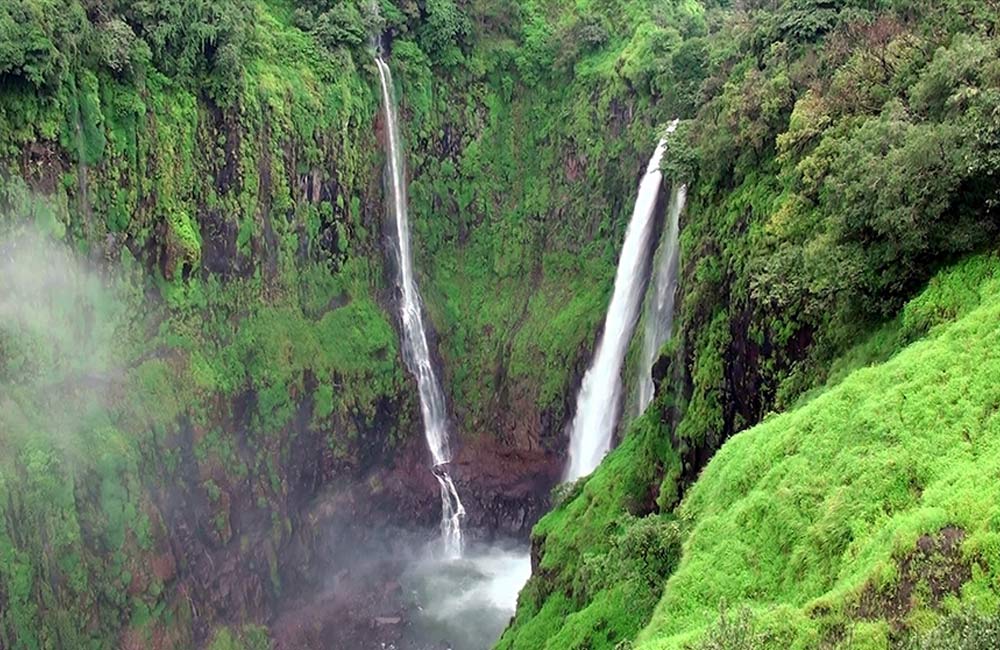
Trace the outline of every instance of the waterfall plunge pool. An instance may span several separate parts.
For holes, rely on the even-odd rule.
[[[507,547],[470,545],[462,558],[452,559],[431,556],[411,562],[399,580],[409,603],[411,629],[408,635],[425,647],[435,650],[487,650],[493,646],[514,614],[518,593],[531,574],[530,559],[526,550]]]

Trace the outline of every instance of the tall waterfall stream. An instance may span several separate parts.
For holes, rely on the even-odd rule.
[[[679,218],[686,204],[687,188],[683,183],[672,188],[667,215],[667,221],[654,262],[654,276],[646,298],[642,355],[638,373],[638,414],[644,412],[654,396],[652,369],[662,347],[672,335],[674,308],[679,262]]]
[[[447,557],[461,557],[463,545],[461,523],[465,510],[446,465],[452,461],[448,433],[448,418],[444,395],[431,358],[423,318],[420,296],[413,269],[407,200],[405,162],[401,144],[390,69],[379,53],[375,58],[379,74],[384,111],[387,148],[387,183],[390,200],[390,208],[395,224],[394,240],[397,265],[397,285],[400,292],[399,304],[405,362],[417,381],[426,441],[432,457],[432,470],[440,486],[442,507],[441,529],[444,552]]]
[[[447,466],[452,459],[449,441],[447,409],[443,391],[431,358],[422,312],[420,295],[414,275],[408,218],[405,163],[390,69],[379,52],[374,58],[378,69],[384,111],[387,154],[386,182],[395,229],[393,233],[404,359],[417,381],[425,438],[432,458],[432,470],[440,486],[442,510],[440,523],[443,555],[434,553],[413,563],[401,579],[415,602],[414,634],[429,641],[447,639],[447,646],[455,650],[484,650],[493,644],[514,611],[518,592],[530,575],[530,560],[526,551],[513,551],[491,547],[465,549],[461,525],[465,510]]]

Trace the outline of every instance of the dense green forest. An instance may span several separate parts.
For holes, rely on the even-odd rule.
[[[346,552],[370,539],[360,526],[434,528],[439,504],[425,461],[416,391],[402,359],[385,231],[383,124],[372,48],[377,38],[395,75],[406,146],[415,264],[454,423],[460,482],[474,526],[521,534],[552,503],[531,534],[533,572],[498,649],[997,648],[1000,604],[999,420],[1000,4],[992,0],[438,0],[5,0],[0,10],[0,649],[283,647],[277,622],[288,603],[344,569]],[[667,122],[681,119],[662,162],[667,181],[687,184],[675,333],[655,364],[656,399],[641,417],[621,425],[620,443],[593,476],[556,489],[577,389],[601,327],[639,174]],[[487,471],[539,475],[529,494]],[[629,388],[639,356],[633,348],[623,380]]]

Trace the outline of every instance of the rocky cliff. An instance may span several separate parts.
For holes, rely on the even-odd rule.
[[[558,46],[542,42],[543,7],[462,7],[446,2],[381,7],[381,19],[363,9],[234,0],[210,5],[185,0],[148,4],[21,0],[0,10],[0,19],[23,27],[24,38],[5,34],[0,69],[0,185],[6,294],[0,358],[5,396],[0,482],[0,645],[11,648],[252,646],[271,634],[280,645],[336,642],[345,648],[376,641],[371,622],[400,599],[390,556],[419,547],[436,534],[439,500],[423,446],[415,388],[400,359],[393,290],[384,237],[382,126],[366,34],[381,32],[398,80],[410,171],[416,262],[452,413],[456,478],[469,510],[467,525],[473,539],[526,538],[559,475],[572,399],[602,314],[630,194],[657,120],[620,74],[598,67],[574,80]],[[359,548],[370,549],[371,563],[359,561]]]

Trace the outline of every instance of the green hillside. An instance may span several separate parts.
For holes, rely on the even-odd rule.
[[[1000,260],[990,255],[972,258],[939,274],[901,313],[900,317],[844,358],[846,377],[801,399],[801,404],[733,437],[714,456],[673,514],[649,514],[648,476],[676,462],[649,416],[639,419],[624,442],[562,506],[544,518],[534,530],[541,565],[522,595],[517,618],[499,648],[571,648],[618,647],[653,648],[899,648],[916,634],[930,634],[941,616],[962,614],[969,606],[987,614],[998,610],[997,456],[1000,361]]]
[[[885,362],[858,370],[788,413],[774,416],[727,442],[701,474],[677,512],[682,526],[689,531],[678,568],[666,583],[659,604],[635,645],[640,648],[681,648],[717,621],[720,606],[749,608],[765,647],[809,648],[830,646],[849,636],[853,647],[888,648],[902,630],[925,631],[936,622],[935,611],[954,612],[973,605],[985,612],[997,611],[1000,564],[998,514],[1000,414],[1000,265],[995,257],[974,260],[937,276],[929,289],[903,311],[903,323],[910,328],[933,325],[928,333]],[[984,282],[976,272],[985,266],[990,274]]]

